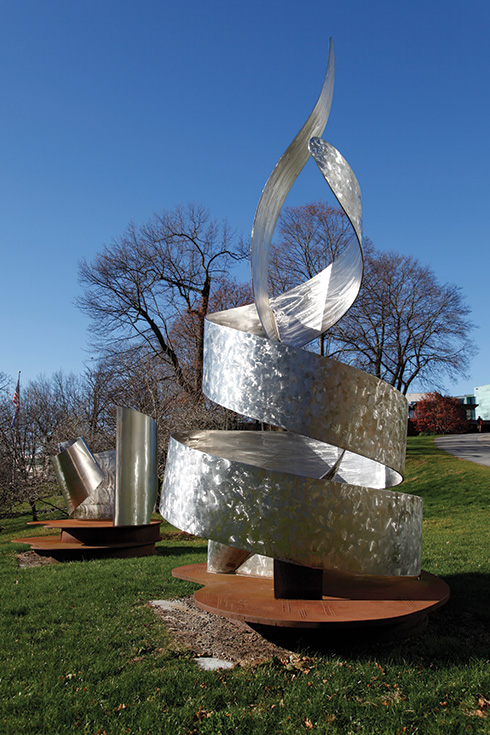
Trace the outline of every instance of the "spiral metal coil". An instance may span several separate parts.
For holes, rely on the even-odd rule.
[[[209,315],[206,322],[203,391],[208,398],[234,411],[286,431],[197,431],[175,434],[170,441],[160,512],[173,525],[216,542],[213,548],[217,557],[232,546],[237,564],[228,553],[229,568],[237,565],[250,553],[311,567],[372,574],[419,575],[423,502],[417,497],[389,489],[403,480],[406,444],[407,406],[405,397],[385,382],[352,367],[302,349],[304,345],[328,331],[349,308],[358,294],[362,277],[362,204],[358,182],[348,163],[334,147],[319,138],[327,122],[333,94],[334,66],[333,46],[330,41],[328,66],[320,96],[308,120],[276,165],[264,189],[256,213],[252,235],[251,262],[255,304]],[[310,280],[276,298],[269,298],[267,279],[269,251],[276,222],[288,192],[311,154],[353,227],[356,238],[327,268]]]

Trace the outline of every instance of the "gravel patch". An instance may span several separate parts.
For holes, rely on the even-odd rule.
[[[197,607],[193,597],[170,600],[154,600],[149,602],[172,635],[177,646],[187,649],[198,658],[213,658],[241,665],[257,665],[276,657],[282,659],[290,655],[290,651],[266,640],[245,623],[224,618],[207,612]]]

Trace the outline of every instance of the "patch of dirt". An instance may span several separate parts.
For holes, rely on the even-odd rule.
[[[184,531],[176,531],[172,530],[167,532],[160,530],[160,536],[161,540],[180,540],[184,539],[191,540],[196,540],[200,538]]]
[[[193,597],[163,601],[166,607],[159,606],[157,601],[150,601],[150,603],[171,633],[177,647],[189,650],[197,657],[209,657],[221,659],[242,665],[257,665],[276,657],[282,659],[290,656],[290,651],[266,640],[245,623],[224,618],[207,612],[198,608]]]
[[[33,550],[29,550],[15,555],[18,561],[18,566],[22,568],[42,566],[50,564],[56,564],[61,563],[52,557],[47,556],[39,555]]]

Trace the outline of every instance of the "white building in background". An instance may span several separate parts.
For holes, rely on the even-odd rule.
[[[476,397],[472,394],[467,394],[463,396],[455,396],[459,401],[465,405],[466,411],[466,416],[467,420],[474,420],[480,415],[476,411],[478,404]]]
[[[408,405],[408,417],[412,419],[416,404],[427,396],[427,393],[406,393],[406,397]]]
[[[480,416],[483,420],[488,421],[490,420],[490,384],[480,386],[474,388],[474,392],[475,402],[478,407],[477,416]]]
[[[490,420],[490,384],[476,389],[474,394],[467,394],[460,396],[454,396],[466,407],[466,416],[467,420],[476,420],[480,415],[483,420]],[[425,393],[407,393],[406,395],[408,406],[409,418],[412,418],[417,403],[428,395]],[[486,405],[485,413],[482,411],[484,410],[481,406],[480,395],[476,392],[480,390],[485,397]]]

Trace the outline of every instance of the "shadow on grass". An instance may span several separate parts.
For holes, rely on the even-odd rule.
[[[156,546],[156,555],[168,557],[169,556],[184,556],[194,554],[199,554],[201,555],[206,553],[206,546],[187,546],[180,545],[176,546]]]
[[[490,657],[490,574],[468,573],[464,574],[449,575],[443,578],[451,587],[451,597],[447,604],[431,613],[425,620],[402,626],[374,626],[363,628],[344,628],[340,626],[325,630],[291,629],[268,626],[251,626],[266,639],[285,648],[312,656],[340,655],[364,661],[376,657],[377,661],[406,662],[433,668],[450,664],[459,664],[479,659],[486,660]]]
[[[24,512],[13,512],[7,516],[0,517],[0,539],[9,535],[35,535],[38,527],[28,525],[32,520],[32,515],[28,514]],[[60,511],[50,511],[38,512],[38,520],[42,522],[50,520],[58,520],[67,518],[67,515]]]
[[[412,458],[425,457],[429,455],[437,455],[442,458],[448,455],[448,453],[437,447],[434,442],[435,437],[430,437],[430,441],[426,441],[419,444],[408,445],[406,454],[407,458]]]

